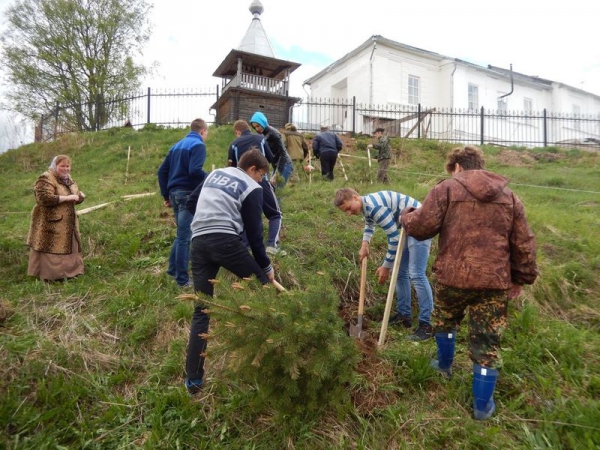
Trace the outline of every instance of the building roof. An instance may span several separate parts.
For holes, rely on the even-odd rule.
[[[231,78],[235,76],[237,72],[238,59],[242,60],[243,64],[256,67],[260,69],[259,75],[275,79],[283,79],[287,68],[290,73],[297,69],[301,64],[297,63],[238,50],[232,50],[221,63],[212,76],[224,78],[228,77]]]
[[[264,10],[260,0],[254,0],[250,6],[249,9],[253,16],[252,21],[246,33],[238,47],[238,50],[274,58],[275,54],[272,48],[269,40],[262,26],[260,16]]]

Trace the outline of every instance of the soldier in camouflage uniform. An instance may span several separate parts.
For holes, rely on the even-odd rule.
[[[498,175],[484,170],[483,154],[478,147],[468,146],[454,149],[448,156],[446,170],[453,177],[440,183],[427,195],[420,209],[404,209],[401,221],[408,235],[420,240],[431,238],[439,233],[439,251],[433,269],[437,281],[436,294],[436,307],[433,316],[438,359],[432,361],[432,367],[447,377],[451,377],[457,328],[467,311],[469,315],[469,351],[473,366],[474,416],[476,420],[484,420],[492,416],[495,410],[493,395],[501,362],[499,353],[501,336],[506,324],[508,300],[520,295],[523,284],[532,284],[537,276],[535,239],[527,223],[521,201],[507,186],[508,180]]]
[[[385,184],[389,184],[389,180],[387,173],[390,164],[391,152],[389,140],[388,136],[384,135],[384,128],[377,128],[374,133],[374,136],[378,141],[373,145],[368,146],[374,148],[378,151],[376,157],[379,166],[377,176],[377,180]]]

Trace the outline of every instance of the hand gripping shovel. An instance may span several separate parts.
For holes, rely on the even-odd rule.
[[[399,244],[398,244],[396,256],[390,278],[390,286],[388,292],[382,324],[378,343],[378,347],[380,347],[384,344],[387,331],[389,318],[394,295],[397,278],[401,261],[406,238],[403,227],[400,232]]]
[[[368,258],[366,257],[362,259],[361,270],[360,287],[359,302],[358,317],[356,326],[350,324],[349,332],[350,336],[358,338],[360,340],[364,340],[364,335],[362,332],[362,328],[364,307],[366,286],[367,266]]]

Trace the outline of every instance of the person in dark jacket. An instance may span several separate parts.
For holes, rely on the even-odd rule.
[[[230,144],[228,154],[228,166],[237,167],[239,160],[245,152],[253,148],[258,148],[265,157],[269,163],[273,163],[274,158],[269,145],[261,134],[255,134],[250,131],[250,127],[246,121],[239,120],[234,123],[233,128],[237,138]],[[279,236],[282,224],[282,214],[272,185],[266,176],[258,183],[261,185],[263,194],[263,212],[268,221],[268,234],[266,251],[271,255],[285,256],[288,253],[279,248]]]
[[[439,233],[438,256],[432,268],[437,280],[436,293],[436,308],[432,314],[438,358],[432,361],[432,367],[447,377],[451,377],[457,328],[467,312],[469,319],[469,351],[473,366],[474,419],[485,420],[492,416],[495,410],[493,395],[501,362],[499,354],[501,335],[506,325],[508,301],[520,295],[523,284],[533,284],[538,274],[536,260],[536,245],[534,236],[528,225],[521,200],[507,187],[508,181],[501,176],[485,170],[483,154],[479,148],[472,146],[454,148],[448,156],[446,170],[453,178],[440,182],[427,196],[419,209],[405,209],[401,217],[402,225],[410,236],[420,240],[429,239]]]
[[[283,142],[282,137],[278,130],[269,125],[266,116],[261,112],[255,112],[250,119],[250,123],[257,133],[262,134],[269,145],[274,157],[272,164],[275,170],[270,180],[277,190],[284,187],[293,171],[293,163]]]
[[[164,206],[173,208],[177,232],[170,254],[167,274],[173,277],[179,286],[184,287],[191,285],[188,274],[190,241],[191,237],[190,225],[192,220],[192,216],[185,207],[188,197],[197,186],[202,183],[206,175],[203,168],[206,158],[206,149],[204,141],[208,135],[208,125],[203,119],[195,119],[191,124],[189,134],[170,149],[158,171],[158,180],[161,194],[164,199]]]
[[[321,127],[321,131],[314,139],[312,145],[314,156],[321,161],[321,172],[324,179],[333,180],[334,178],[334,169],[339,151],[341,151],[343,145],[339,137],[333,132],[329,131],[328,127]]]
[[[263,198],[262,189],[258,182],[264,178],[268,170],[268,162],[258,149],[248,151],[240,158],[238,168],[230,167],[212,171],[194,192],[199,197],[191,226],[192,236],[191,262],[195,291],[213,297],[214,288],[210,280],[215,279],[220,268],[224,267],[240,278],[246,278],[254,274],[263,285],[274,281],[274,270],[264,248],[261,210]],[[186,363],[186,376],[185,385],[191,395],[199,392],[203,385],[204,369],[204,355],[207,343],[204,337],[209,328],[209,316],[206,312],[206,305],[200,303],[195,306],[190,331]],[[246,232],[252,255],[248,251],[241,238],[242,231]]]

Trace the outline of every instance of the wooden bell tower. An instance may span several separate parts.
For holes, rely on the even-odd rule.
[[[270,125],[276,128],[282,128],[289,120],[290,108],[301,99],[288,96],[290,74],[300,66],[300,64],[275,58],[272,48],[260,21],[260,16],[264,9],[260,0],[254,0],[249,9],[253,16],[252,21],[239,47],[231,51],[215,71],[213,76],[222,78],[221,93],[216,103],[211,107],[217,111],[216,124],[223,124],[232,123],[239,119],[248,121],[254,112],[261,111],[266,115]]]

